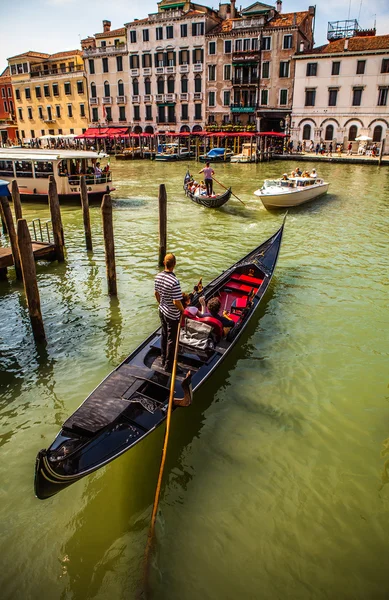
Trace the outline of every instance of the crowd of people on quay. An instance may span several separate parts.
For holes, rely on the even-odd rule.
[[[335,153],[339,158],[346,152],[346,156],[351,156],[354,154],[368,156],[375,158],[379,156],[380,150],[377,143],[368,144],[368,140],[363,140],[359,142],[356,152],[353,145],[353,144],[350,140],[345,148],[345,144],[332,141],[327,142],[323,141],[318,142],[315,144],[313,140],[307,141],[298,141],[296,148],[292,139],[287,144],[286,149],[286,153],[291,154],[304,154],[309,153],[314,154],[317,156],[323,156],[332,157]]]

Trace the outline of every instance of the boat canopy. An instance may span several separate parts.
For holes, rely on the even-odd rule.
[[[98,152],[78,150],[46,149],[37,149],[11,148],[0,148],[0,160],[25,160],[36,161],[40,160],[47,161],[66,159],[99,159],[107,157],[109,156],[103,152]]]
[[[214,148],[208,152],[206,156],[211,158],[214,157],[223,156],[225,153],[225,148]]]
[[[0,179],[0,196],[10,196],[10,193],[8,187],[9,182],[4,180]]]

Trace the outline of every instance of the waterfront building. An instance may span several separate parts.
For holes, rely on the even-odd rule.
[[[237,129],[242,128],[263,131],[286,131],[292,110],[294,72],[295,66],[292,58],[298,48],[311,49],[313,45],[313,22],[315,14],[315,8],[311,6],[307,11],[282,14],[282,1],[277,1],[276,7],[257,2],[237,13],[234,0],[228,5],[220,6],[224,20],[206,35],[207,99],[206,116],[209,129]]]
[[[294,57],[296,66],[291,134],[295,144],[299,141],[330,144],[343,143],[345,148],[352,142],[354,152],[358,147],[357,136],[368,136],[379,147],[385,139],[385,151],[389,153],[389,35],[376,36],[374,31],[360,31],[356,28],[350,37],[332,39],[326,45],[307,51],[297,53]]]
[[[58,135],[81,134],[86,130],[88,122],[88,113],[87,90],[82,53],[80,49],[52,54],[41,53],[30,51],[8,59],[12,86],[14,91],[16,115],[19,132],[19,136],[23,141],[48,135]]]
[[[103,20],[103,31],[81,41],[86,75],[88,83],[90,114],[90,125],[94,127],[99,126],[126,126],[131,117],[130,112],[129,69],[128,49],[126,41],[126,28],[111,30],[111,21]]]
[[[6,144],[8,142],[15,143],[17,139],[17,126],[15,112],[15,104],[10,74],[9,73],[9,69],[8,66],[0,76],[0,145]]]

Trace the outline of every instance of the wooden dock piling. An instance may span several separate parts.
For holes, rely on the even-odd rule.
[[[25,219],[19,219],[17,225],[17,241],[20,255],[20,259],[23,276],[24,287],[34,338],[38,342],[42,342],[46,340],[40,304],[40,298],[36,275],[36,271],[32,247],[30,234],[27,223]]]
[[[167,197],[165,184],[160,184],[159,191],[158,201],[159,205],[159,265],[163,267],[164,258],[166,254],[167,244]]]
[[[2,232],[5,236],[8,232],[4,216],[2,207],[0,202],[0,213],[2,229]]]
[[[87,189],[86,181],[84,175],[82,175],[80,181],[80,192],[81,200],[83,215],[83,219],[85,235],[86,246],[87,250],[92,251],[92,240],[90,220],[89,205]]]
[[[8,231],[10,240],[13,259],[14,264],[17,278],[22,280],[22,276],[17,238],[12,214],[9,202],[7,197],[4,196],[0,198],[2,210]]]
[[[61,215],[59,202],[56,183],[54,177],[51,175],[49,179],[49,188],[48,190],[49,202],[54,239],[54,243],[56,247],[57,259],[60,263],[64,261],[64,236]]]
[[[12,193],[12,198],[14,207],[16,222],[20,219],[22,219],[23,218],[22,213],[22,209],[19,191],[18,185],[16,180],[13,180],[11,185]]]
[[[114,235],[113,227],[112,206],[111,196],[107,194],[104,195],[101,207],[103,224],[103,230],[105,249],[107,278],[108,284],[108,292],[112,297],[117,295],[116,269],[115,260]]]

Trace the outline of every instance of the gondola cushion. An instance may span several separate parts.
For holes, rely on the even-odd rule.
[[[239,281],[251,284],[254,286],[256,285],[259,286],[263,283],[263,279],[259,279],[248,275],[240,274],[235,274],[232,276],[232,280]]]

